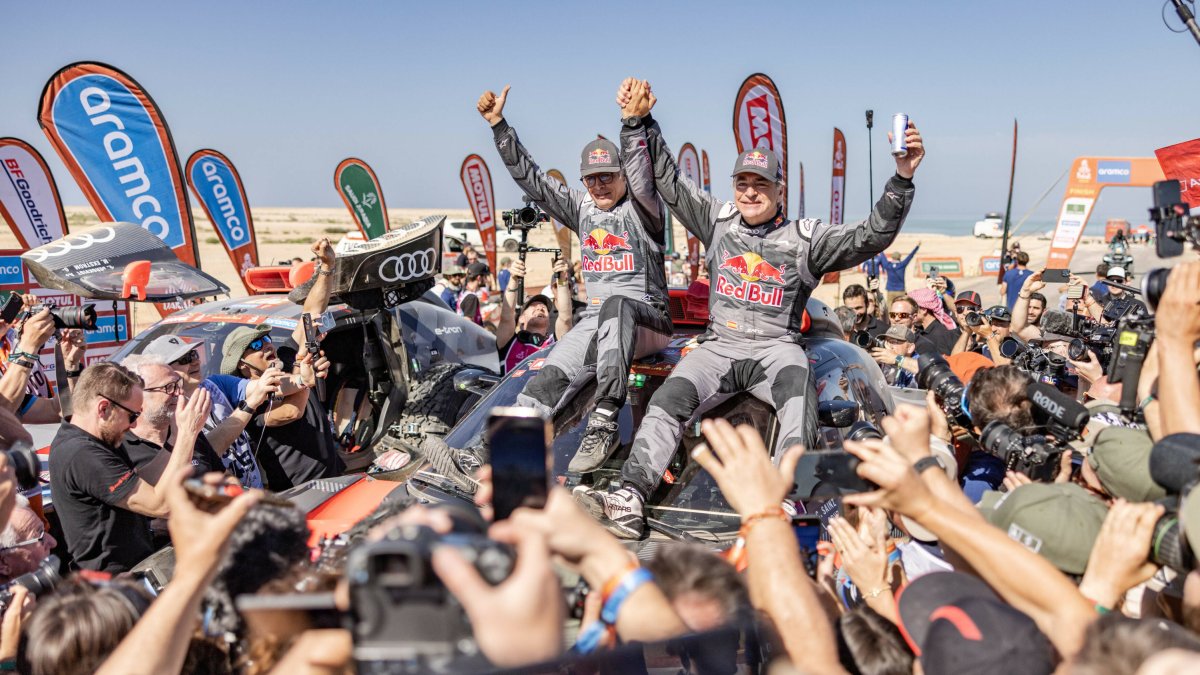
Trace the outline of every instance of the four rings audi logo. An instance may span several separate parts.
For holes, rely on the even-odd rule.
[[[95,244],[106,243],[115,239],[115,230],[110,227],[101,227],[88,232],[68,236],[33,250],[27,251],[24,255],[34,262],[43,263],[47,258],[61,256],[75,250],[84,250]]]
[[[422,251],[403,253],[387,257],[380,264],[377,271],[378,276],[383,282],[394,283],[433,275],[437,270],[437,253],[432,247]]]

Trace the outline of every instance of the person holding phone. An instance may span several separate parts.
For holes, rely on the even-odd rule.
[[[593,471],[601,466],[620,442],[618,414],[625,403],[629,370],[634,359],[661,351],[673,334],[663,260],[665,211],[654,190],[652,170],[644,151],[635,153],[630,161],[624,161],[616,145],[602,137],[589,142],[581,152],[580,175],[586,191],[572,189],[548,177],[534,161],[503,114],[509,90],[507,85],[499,95],[486,90],[477,101],[477,111],[492,128],[497,151],[514,180],[539,208],[579,236],[583,276],[588,293],[588,303],[569,333],[560,337],[544,363],[517,400],[520,405],[534,407],[550,419],[560,409],[571,386],[594,369],[597,384],[594,405],[579,449],[568,470],[578,474]]]

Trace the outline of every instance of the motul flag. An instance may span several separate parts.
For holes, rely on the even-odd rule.
[[[786,132],[786,123],[782,101],[777,88],[771,79],[765,74],[757,73],[747,78],[739,88],[735,101],[733,116],[733,129],[739,154],[753,148],[771,149],[777,155],[786,185],[788,170]],[[786,189],[782,201],[786,215]]]
[[[192,154],[186,163],[185,178],[214,228],[232,263],[248,292],[253,292],[245,280],[246,270],[259,265],[257,243],[247,196],[236,168],[228,158],[219,152],[209,149],[201,149]]]
[[[49,80],[42,93],[37,120],[102,222],[135,222],[162,239],[181,261],[200,268],[200,261],[188,199],[174,143],[163,115],[145,90],[126,73],[102,63],[82,62],[64,67]]]
[[[683,176],[700,187],[703,183],[701,159],[692,143],[685,143],[679,152],[678,163]],[[695,280],[698,276],[700,261],[700,243],[697,237],[688,232],[686,237],[688,252],[687,258],[691,269],[691,279]]]
[[[362,160],[355,158],[347,158],[338,164],[335,170],[334,179],[335,187],[357,223],[365,238],[369,240],[382,236],[390,229],[383,193],[378,180],[372,169]]]
[[[831,196],[831,205],[830,224],[843,224],[844,213],[846,164],[846,146],[844,134],[841,130],[835,127],[833,137],[832,173]]]
[[[712,190],[711,185],[711,178],[708,155],[706,150],[701,150],[702,177],[703,181],[703,188],[705,192],[711,195]]]
[[[830,223],[835,225],[843,223],[844,215],[846,160],[846,147],[844,133],[835,126],[833,143]],[[840,272],[830,272],[823,276],[823,283],[837,283],[840,279]]]
[[[61,238],[67,233],[67,226],[60,199],[53,176],[40,153],[30,145],[16,138],[0,138],[0,213],[24,249],[34,248]]]
[[[461,180],[484,246],[490,269],[496,271],[496,231],[493,185],[486,162],[477,154],[470,154],[464,160],[460,169]]]
[[[1181,196],[1183,201],[1194,207],[1200,204],[1200,138],[1155,150],[1155,154],[1166,178],[1179,180],[1181,185]]]
[[[552,219],[557,241],[563,256],[569,264],[573,257],[572,251],[573,245],[571,238],[571,230],[556,219]],[[556,169],[547,170],[547,176],[559,182],[566,187],[567,184],[566,179],[560,171]]]

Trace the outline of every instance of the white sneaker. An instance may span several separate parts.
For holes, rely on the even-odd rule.
[[[611,492],[600,491],[588,486],[581,485],[574,488],[572,495],[575,500],[612,533],[622,539],[641,539],[645,530],[645,521],[642,497],[634,490],[623,487]]]

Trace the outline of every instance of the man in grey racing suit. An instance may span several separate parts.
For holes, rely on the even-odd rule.
[[[629,370],[633,359],[660,351],[669,342],[672,332],[663,259],[665,211],[655,192],[652,169],[646,151],[622,163],[617,147],[602,137],[586,145],[581,156],[581,176],[587,192],[573,190],[546,176],[535,163],[501,113],[510,87],[506,87],[499,96],[488,90],[480,98],[476,108],[492,127],[497,150],[515,181],[542,210],[578,234],[581,265],[588,293],[588,305],[571,330],[557,341],[543,365],[518,398],[518,404],[534,407],[550,418],[594,373],[597,382],[595,402],[581,445],[569,465],[570,472],[583,473],[599,468],[619,443],[618,413],[625,403]]]
[[[653,164],[657,191],[684,227],[703,242],[710,281],[708,330],[697,347],[688,353],[652,397],[618,485],[607,491],[581,485],[574,489],[575,498],[619,537],[639,539],[645,530],[644,502],[658,484],[681,439],[685,423],[736,393],[747,392],[775,408],[780,427],[776,452],[815,436],[816,404],[808,359],[800,343],[800,327],[806,302],[826,272],[850,268],[876,255],[892,243],[911,205],[914,191],[911,179],[924,154],[921,137],[911,123],[907,131],[908,155],[897,159],[897,174],[889,180],[870,217],[861,223],[833,225],[815,219],[789,220],[779,204],[785,188],[776,155],[768,149],[752,149],[739,155],[732,174],[735,201],[721,203],[681,175],[657,125],[648,115],[655,99],[644,82],[618,92],[625,122],[621,140],[625,157],[636,157],[638,148],[647,148]]]

